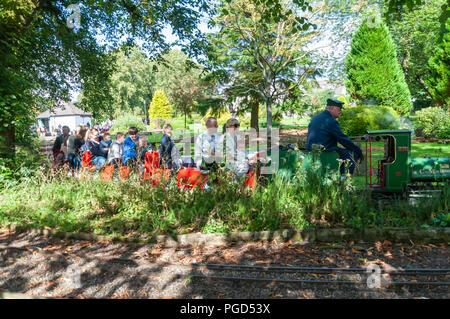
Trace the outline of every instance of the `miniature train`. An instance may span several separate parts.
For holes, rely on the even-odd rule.
[[[355,140],[365,144],[362,148],[365,153],[365,175],[367,188],[373,192],[378,193],[401,193],[406,192],[408,188],[415,189],[422,187],[426,184],[441,183],[450,181],[450,158],[411,158],[411,142],[412,130],[378,130],[376,131],[369,131],[363,136],[352,138]],[[306,152],[289,150],[280,152],[279,170],[282,174],[290,176],[297,168],[295,163],[307,154],[316,153],[316,157],[322,164],[323,168],[330,171],[338,170],[340,164],[337,160],[339,156],[337,152]],[[384,153],[382,159],[375,160],[373,154],[373,142],[384,142]]]
[[[368,131],[365,135],[353,139],[366,144],[362,147],[365,152],[365,176],[367,189],[376,193],[403,193],[410,189],[422,188],[424,184],[430,185],[450,181],[450,158],[411,158],[411,130],[378,130],[376,131]],[[281,147],[279,153],[277,165],[278,169],[274,174],[270,174],[269,178],[276,174],[290,178],[294,175],[299,167],[298,163],[308,156],[313,156],[313,159],[321,162],[323,171],[337,171],[342,164],[338,160],[338,152],[315,151],[307,152],[291,147],[285,148]],[[152,186],[158,186],[161,182],[165,185],[171,175],[170,170],[161,168],[159,164],[159,152],[148,152],[145,157],[145,167],[142,179],[152,181]],[[176,175],[177,186],[183,189],[191,189],[199,186],[202,190],[206,180],[206,175],[194,168],[189,167],[179,170]],[[259,168],[248,173],[244,185],[254,189],[259,178]],[[374,160],[373,142],[383,142],[384,146],[383,159]],[[84,152],[82,166],[93,171],[89,152]],[[114,169],[109,166],[104,169],[102,175],[103,180],[110,180]],[[127,178],[130,171],[127,167],[122,167],[119,176],[123,179]]]

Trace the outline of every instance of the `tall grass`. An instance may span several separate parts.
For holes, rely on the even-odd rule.
[[[386,204],[369,200],[365,192],[355,190],[350,179],[341,182],[339,175],[327,174],[322,176],[319,162],[301,166],[291,180],[277,176],[265,185],[260,186],[253,192],[243,189],[241,180],[234,180],[226,171],[218,175],[219,187],[212,181],[208,181],[209,191],[199,190],[185,191],[177,188],[173,181],[168,187],[151,187],[150,183],[141,181],[133,173],[127,181],[103,182],[99,176],[87,175],[85,179],[68,178],[65,173],[53,175],[43,168],[30,177],[24,178],[19,182],[7,184],[0,194],[0,227],[12,223],[32,227],[49,227],[63,231],[92,233],[110,235],[139,236],[143,237],[157,234],[199,232],[216,232],[274,230],[282,228],[302,228],[310,226],[326,227],[335,226],[367,227],[380,226],[409,226],[414,227],[430,223],[440,213],[446,214],[449,210],[449,186],[445,188],[446,196],[439,200],[422,202],[414,207],[406,200],[394,200]]]

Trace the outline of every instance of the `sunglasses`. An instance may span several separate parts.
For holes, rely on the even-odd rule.
[[[240,127],[240,124],[238,123],[230,126],[231,127],[235,127],[236,128]]]

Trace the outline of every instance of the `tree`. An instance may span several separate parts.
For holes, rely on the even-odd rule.
[[[153,98],[150,105],[149,111],[149,115],[151,119],[156,121],[156,127],[160,128],[160,120],[165,119],[172,119],[172,107],[169,102],[166,96],[162,90],[157,90],[154,94]]]
[[[398,19],[393,19],[389,24],[389,29],[394,39],[400,64],[405,74],[405,79],[408,85],[412,97],[428,104],[433,99],[431,91],[434,87],[426,85],[425,80],[431,73],[429,60],[438,44],[440,29],[440,24],[439,17],[441,13],[441,7],[447,0],[424,0],[421,5],[402,13]]]
[[[202,82],[197,78],[190,75],[185,76],[174,80],[171,93],[171,97],[174,102],[176,110],[184,114],[185,122],[185,130],[187,127],[187,115],[192,113],[196,105],[198,105],[197,99],[202,95]]]
[[[443,37],[442,41],[436,48],[433,56],[429,59],[430,73],[425,82],[428,86],[433,99],[434,104],[443,106],[448,112],[450,105],[450,33],[446,33]],[[447,23],[447,26],[450,27],[450,18]]]
[[[354,34],[351,49],[346,58],[347,89],[352,96],[360,102],[370,99],[375,99],[380,105],[390,106],[400,113],[405,114],[409,112],[411,108],[411,96],[402,70],[398,62],[393,40],[386,25],[382,22],[379,27],[369,26],[366,19]]]
[[[0,79],[2,84],[0,90],[0,157],[14,155],[16,136],[31,136],[27,132],[36,112],[50,107],[57,101],[69,98],[69,91],[81,88],[83,92],[82,107],[94,113],[108,109],[111,101],[111,95],[107,84],[113,69],[114,63],[106,52],[115,47],[125,38],[129,44],[138,39],[142,40],[143,46],[154,56],[169,48],[162,33],[168,23],[180,40],[179,44],[188,52],[194,56],[202,51],[204,37],[197,26],[202,14],[211,12],[208,0],[180,0],[176,1],[156,0],[151,2],[122,0],[118,1],[88,0],[70,10],[66,9],[74,2],[70,0],[3,0],[0,4]],[[99,34],[105,38],[107,45],[100,45],[98,39]],[[69,23],[73,17],[75,23]]]
[[[266,105],[267,113],[267,130],[270,137],[272,128],[272,105],[287,96],[288,92],[294,88],[302,78],[312,73],[311,68],[304,68],[300,67],[309,64],[308,52],[304,52],[304,48],[314,34],[314,31],[307,31],[311,25],[300,14],[296,14],[297,7],[291,2],[281,2],[277,4],[279,16],[273,16],[271,4],[258,1],[236,0],[232,1],[224,1],[220,4],[218,17],[214,19],[213,24],[220,28],[219,32],[210,38],[211,44],[209,52],[209,57],[213,65],[225,79],[231,80],[227,90],[231,96],[237,97],[254,96]],[[310,8],[307,4],[302,2],[304,12]],[[254,109],[259,103],[254,102]]]
[[[204,97],[206,90],[210,87],[210,83],[202,78],[202,75],[204,67],[194,62],[187,56],[179,50],[171,50],[168,54],[162,55],[156,67],[157,71],[154,73],[155,83],[155,89],[164,90],[167,94],[169,99],[174,107],[175,111],[184,115],[185,119],[185,128],[187,127],[187,123],[186,119],[195,109],[198,104],[198,100]]]
[[[122,112],[130,112],[137,115],[144,115],[146,119],[148,116],[148,105],[152,98],[155,84],[153,69],[153,64],[140,47],[136,46],[130,47],[123,46],[119,49],[110,53],[116,57],[116,69],[111,76],[110,84],[112,99],[113,99],[111,107],[115,116]],[[106,114],[111,116],[111,112]]]

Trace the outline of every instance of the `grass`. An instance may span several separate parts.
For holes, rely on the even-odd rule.
[[[446,158],[450,157],[450,144],[441,143],[433,142],[427,143],[412,143],[412,147],[411,154],[413,158],[428,157],[442,157]]]
[[[357,191],[351,178],[342,183],[337,175],[319,176],[320,166],[313,162],[308,170],[300,169],[290,181],[277,177],[250,193],[241,189],[242,181],[235,182],[225,171],[219,174],[220,187],[212,187],[210,191],[181,191],[173,183],[167,188],[153,187],[147,182],[142,182],[133,174],[128,181],[104,182],[97,176],[88,175],[84,181],[62,175],[52,176],[45,174],[45,169],[31,177],[7,184],[0,193],[0,227],[15,223],[25,227],[48,227],[62,231],[91,233],[114,236],[143,237],[160,234],[180,234],[192,232],[217,232],[274,230],[283,228],[326,227],[400,227],[415,227],[432,224],[435,219],[449,211],[449,186],[445,190],[445,196],[443,200],[421,202],[419,206],[411,206],[408,201],[397,199],[385,205],[369,200],[364,192]],[[209,185],[215,185],[210,180]]]

